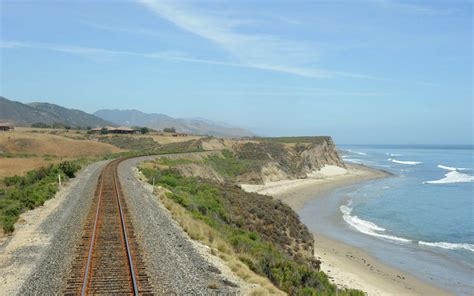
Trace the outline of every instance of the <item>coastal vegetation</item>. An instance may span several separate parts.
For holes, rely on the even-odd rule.
[[[14,225],[20,214],[26,210],[35,208],[54,196],[58,189],[58,179],[60,177],[64,181],[74,177],[76,172],[80,169],[84,161],[79,160],[77,161],[65,161],[58,164],[52,165],[35,170],[31,170],[23,176],[11,176],[3,178],[5,187],[0,190],[0,222],[4,232],[7,233],[14,231]]]
[[[167,160],[162,159],[142,164],[140,170],[150,183],[155,184],[166,207],[174,212],[175,217],[191,238],[199,240],[213,248],[213,252],[228,262],[232,270],[244,278],[249,277],[246,269],[267,279],[277,288],[291,295],[364,295],[360,290],[341,290],[329,282],[327,275],[318,270],[320,262],[313,257],[314,242],[309,230],[300,222],[296,213],[283,203],[268,196],[245,192],[230,182],[217,182],[196,177],[184,177],[173,165],[178,167],[187,161]],[[241,162],[229,151],[203,159],[203,163],[214,167],[228,178],[246,170],[252,164],[247,161]],[[165,163],[169,168],[162,168]]]
[[[149,137],[112,136],[101,136],[98,142],[86,138],[80,139],[72,139],[65,134],[54,135],[35,133],[36,129],[22,131],[0,134],[0,227],[4,233],[10,233],[14,231],[14,225],[20,214],[28,210],[43,205],[45,201],[53,197],[58,189],[58,175],[63,182],[74,177],[75,173],[85,164],[104,159],[170,153],[178,153],[203,151],[199,141],[182,139],[181,142],[174,142],[161,145]]]
[[[221,155],[217,154],[211,155],[205,159],[205,163],[210,165],[213,168],[219,173],[225,177],[230,178],[234,178],[238,176],[255,170],[259,168],[259,164],[256,162],[236,157],[230,150],[221,150]]]
[[[140,138],[125,136],[118,136],[116,135],[111,137],[102,137],[98,138],[100,142],[107,143],[115,146],[122,149],[133,150],[150,150],[156,147],[157,143],[151,138]]]
[[[196,152],[200,152],[204,151],[201,144],[199,140],[192,140],[180,142],[174,142],[162,145],[159,144],[148,138],[144,138],[146,141],[137,141],[137,143],[131,145],[130,150],[114,153],[108,154],[103,157],[105,159],[111,159],[123,157],[134,157],[151,155],[170,154],[174,154]],[[118,141],[113,141],[109,143],[116,145],[122,145],[125,143],[132,143],[138,139],[143,139],[141,138],[134,138],[125,136],[123,137],[117,136]],[[110,139],[114,139],[114,137]]]
[[[253,137],[248,139],[263,142],[285,143],[290,144],[298,144],[303,143],[308,144],[312,143],[313,144],[320,144],[331,139],[331,137],[327,136],[302,136],[298,137]]]

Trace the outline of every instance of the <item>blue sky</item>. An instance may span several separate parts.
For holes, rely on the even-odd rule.
[[[473,95],[472,90],[473,1],[407,1],[385,0],[320,1],[180,0],[156,1],[5,1],[1,2],[1,61],[0,94],[10,99],[26,102],[46,101],[91,112],[101,108],[137,109],[146,112],[162,113],[177,117],[201,117],[250,129],[262,135],[331,135],[339,144],[468,144],[473,142]]]

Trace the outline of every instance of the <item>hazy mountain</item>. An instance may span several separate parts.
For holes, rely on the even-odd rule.
[[[103,109],[96,112],[93,114],[105,120],[110,121],[119,125],[134,126],[144,126],[158,130],[162,130],[164,128],[174,127],[179,132],[203,135],[209,135],[225,137],[240,137],[251,136],[255,135],[251,131],[240,128],[232,127],[226,124],[213,122],[209,120],[200,118],[190,119],[184,119],[174,118],[163,114],[151,113],[146,113],[136,110],[117,110]]]
[[[36,103],[22,104],[24,103],[9,100],[3,97],[0,97],[0,122],[6,121],[12,123],[17,126],[30,126],[35,123],[43,123],[51,126],[54,123],[62,123],[74,127],[96,127],[108,125],[115,125],[94,115],[78,110],[65,108],[54,104],[46,103]]]

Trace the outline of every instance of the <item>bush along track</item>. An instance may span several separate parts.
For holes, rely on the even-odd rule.
[[[358,295],[365,295],[361,291],[349,289],[341,290],[329,282],[327,276],[319,270],[319,262],[313,256],[314,241],[306,226],[300,222],[297,214],[284,204],[273,198],[243,191],[232,183],[219,184],[215,182],[194,177],[184,177],[173,169],[161,169],[147,165],[142,165],[140,170],[149,182],[159,186],[165,194],[165,199],[184,209],[196,223],[195,227],[203,223],[212,230],[207,232],[211,240],[215,239],[214,234],[225,241],[226,245],[231,246],[233,254],[250,269],[257,274],[268,278],[275,286],[291,295]],[[234,174],[231,169],[228,174]]]
[[[203,150],[201,142],[196,140],[190,140],[183,142],[171,143],[163,145],[160,145],[156,143],[153,145],[148,145],[148,142],[146,146],[136,147],[136,149],[131,149],[127,151],[116,153],[109,154],[103,157],[104,160],[106,160],[124,157],[135,157],[152,155],[173,154],[185,153],[198,152],[202,152],[206,150]],[[136,139],[130,138],[133,142]]]
[[[9,233],[14,231],[14,225],[21,213],[29,209],[33,209],[44,204],[45,201],[53,197],[58,190],[58,176],[60,176],[62,181],[66,181],[70,178],[74,177],[76,172],[81,168],[81,164],[84,164],[85,160],[77,160],[75,161],[65,161],[58,164],[52,165],[28,172],[23,176],[13,176],[4,178],[4,188],[0,189],[0,223],[5,233]]]
[[[3,189],[0,183],[0,225],[5,233],[10,233],[14,231],[14,225],[21,213],[29,209],[33,209],[38,206],[43,205],[45,201],[53,197],[58,189],[58,175],[61,176],[61,180],[65,181],[69,178],[73,178],[75,174],[83,165],[99,160],[98,158],[90,158],[71,161],[65,161],[59,164],[53,165],[30,171],[23,176],[17,176],[5,177],[3,181]],[[188,141],[161,145],[156,144],[152,139],[141,139],[131,150],[119,153],[110,154],[103,157],[104,160],[126,157],[135,157],[149,155],[177,153],[200,152],[203,150],[199,141],[192,140]],[[121,139],[119,136],[108,139],[118,146],[123,145],[127,145],[131,141],[136,141],[137,139],[129,138]]]

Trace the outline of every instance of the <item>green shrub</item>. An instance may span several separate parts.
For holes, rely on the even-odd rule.
[[[217,172],[226,177],[231,178],[250,172],[258,168],[259,166],[258,162],[241,159],[234,156],[232,152],[228,150],[222,150],[222,157],[218,155],[211,155],[206,158],[205,162],[213,167]]]
[[[59,164],[59,168],[64,174],[70,178],[71,178],[75,177],[75,173],[80,170],[81,166],[74,162],[69,161],[65,161]]]
[[[4,178],[4,182],[8,187],[2,191],[0,202],[0,216],[4,231],[8,233],[14,230],[14,223],[22,212],[28,209],[33,209],[38,206],[43,205],[45,201],[53,197],[58,188],[57,179],[59,174],[63,179],[72,178],[80,168],[79,161],[65,161],[57,165],[52,165],[27,172],[24,176],[14,176]]]
[[[178,165],[187,164],[193,163],[194,161],[184,158],[175,158],[163,157],[158,160],[159,165],[160,164],[170,166],[174,166]]]
[[[37,123],[35,123],[31,125],[31,127],[36,128],[50,128],[52,127],[48,125],[41,122]]]
[[[230,204],[230,196],[234,193],[226,187],[193,177],[184,177],[172,170],[161,170],[141,168],[142,172],[150,182],[155,177],[155,184],[163,186],[173,191],[167,193],[167,197],[181,205],[191,213],[193,218],[200,220],[217,230],[233,248],[234,251],[245,264],[253,271],[268,278],[279,288],[291,295],[333,295],[337,293],[341,295],[364,295],[360,290],[337,290],[336,286],[330,283],[326,275],[318,270],[309,260],[297,260],[284,251],[277,241],[270,239],[270,235],[260,228],[255,231],[246,230],[245,227],[252,228],[254,221],[239,208],[245,204],[238,204],[244,200],[234,195],[237,205]],[[290,209],[278,203],[273,203],[269,197],[254,197],[262,198],[262,202],[266,203],[270,206],[266,210],[281,214]],[[287,215],[280,217],[273,217],[271,213],[267,213],[273,220],[266,225],[273,225],[277,218],[288,219]],[[234,162],[235,158],[227,152],[223,152],[223,158]],[[257,215],[259,211],[250,211]],[[282,220],[277,223],[287,223]],[[255,207],[259,206],[255,200]]]
[[[15,184],[17,184],[21,181],[21,177],[16,175],[14,176],[8,176],[4,178],[4,182],[6,186],[11,186]]]
[[[15,228],[14,223],[15,225],[15,220],[14,218],[10,216],[7,216],[3,218],[3,229],[5,233],[9,233],[13,232]]]

